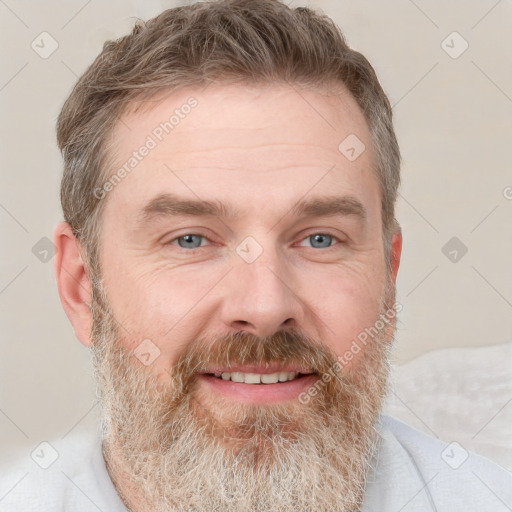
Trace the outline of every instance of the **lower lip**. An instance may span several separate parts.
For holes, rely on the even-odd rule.
[[[240,383],[221,379],[208,375],[202,374],[198,376],[199,381],[203,383],[215,392],[234,400],[247,403],[258,404],[274,403],[297,398],[299,394],[310,388],[319,378],[316,374],[305,375],[290,381],[280,382],[273,384],[252,384]]]

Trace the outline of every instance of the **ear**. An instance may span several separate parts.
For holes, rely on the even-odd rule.
[[[70,225],[62,221],[54,230],[53,240],[57,250],[54,259],[54,268],[60,299],[64,310],[73,327],[76,336],[81,343],[86,346],[91,346],[90,336],[91,332],[92,318],[88,304],[91,299],[91,286],[88,271],[80,251],[80,245],[73,233]]]
[[[389,266],[390,272],[390,276],[395,284],[399,267],[402,249],[402,237],[401,228],[397,227],[391,238],[390,257]]]

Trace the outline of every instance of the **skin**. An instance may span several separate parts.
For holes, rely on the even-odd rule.
[[[110,304],[124,334],[120,342],[129,351],[148,338],[160,351],[159,357],[146,369],[165,381],[182,350],[197,336],[216,336],[244,329],[261,338],[291,326],[331,347],[337,355],[342,355],[356,336],[375,321],[384,291],[386,271],[382,241],[381,196],[372,167],[375,163],[367,124],[355,100],[347,93],[331,98],[317,91],[278,85],[253,88],[212,84],[206,89],[182,89],[159,100],[151,110],[124,115],[115,128],[111,144],[119,169],[160,123],[193,96],[199,104],[118,184],[106,194],[102,219],[100,263]],[[55,269],[61,302],[80,342],[90,346],[90,279],[77,241],[64,221],[55,228],[54,242],[57,247]],[[160,216],[142,227],[136,226],[141,210],[150,199],[164,192],[177,194],[186,199],[218,200],[240,211],[234,219]],[[331,195],[352,195],[363,204],[368,214],[365,222],[353,217],[296,218],[288,213],[300,199]],[[367,149],[352,163],[337,148],[349,134],[356,134]],[[250,235],[264,252],[250,265],[236,253],[237,246]],[[401,255],[402,239],[399,231],[392,237],[390,258],[391,278],[395,283]],[[200,249],[179,247],[177,238],[189,234],[202,235]],[[336,237],[316,246],[312,234],[326,233]],[[206,387],[200,396],[215,405],[215,390]]]

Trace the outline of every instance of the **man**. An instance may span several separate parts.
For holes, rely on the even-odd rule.
[[[59,114],[57,134],[65,165],[61,193],[65,221],[55,228],[55,268],[61,301],[78,339],[91,349],[102,407],[102,436],[89,446],[77,438],[61,446],[59,464],[8,490],[6,510],[202,511],[340,511],[511,510],[511,475],[490,461],[473,454],[455,470],[440,457],[447,445],[381,414],[396,320],[395,286],[402,246],[401,230],[394,216],[400,161],[390,105],[368,60],[348,47],[338,29],[327,17],[306,8],[292,9],[276,0],[224,0],[167,10],[117,41],[110,42],[80,79]]]

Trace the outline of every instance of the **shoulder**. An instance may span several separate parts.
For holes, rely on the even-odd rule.
[[[381,510],[392,510],[397,506],[402,512],[423,511],[459,511],[474,510],[494,512],[512,510],[512,473],[487,458],[468,451],[456,442],[446,442],[425,434],[406,424],[392,417],[382,415],[379,422],[380,443],[375,465],[369,477],[367,507],[364,511]],[[375,508],[378,498],[390,503],[388,508]]]
[[[0,495],[2,512],[29,512],[33,511],[44,512],[48,511],[101,509],[116,512],[126,512],[115,490],[105,467],[101,451],[101,442],[99,436],[90,432],[80,432],[62,439],[42,442],[34,446],[16,450],[3,455],[0,465]]]

